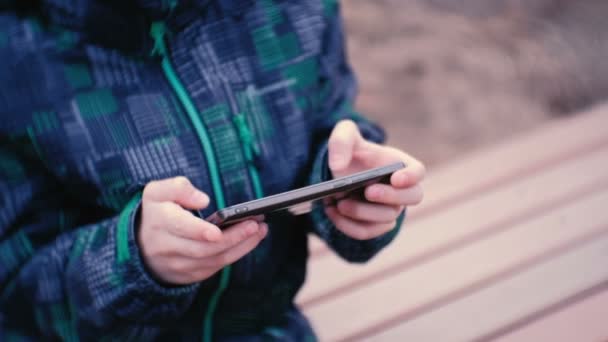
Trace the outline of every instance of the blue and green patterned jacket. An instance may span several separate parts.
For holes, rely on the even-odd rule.
[[[273,336],[293,341],[314,337],[292,300],[305,279],[308,233],[315,233],[343,258],[355,262],[365,262],[391,241],[397,229],[374,240],[356,241],[337,231],[320,209],[302,217],[282,216],[269,219],[269,234],[254,251],[233,265],[227,289],[218,292],[220,275],[190,286],[170,287],[156,282],[144,268],[134,236],[141,189],[150,181],[183,174],[213,199],[203,216],[221,207],[328,179],[325,141],[338,119],[355,119],[366,138],[381,142],[384,132],[352,111],[355,83],[344,54],[342,25],[336,1],[224,0],[0,0],[0,340],[101,340],[147,340],[171,336],[184,340],[200,340],[203,335],[226,339],[230,336]],[[209,312],[209,300],[220,295],[215,311]]]

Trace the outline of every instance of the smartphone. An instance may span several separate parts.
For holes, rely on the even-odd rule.
[[[368,185],[379,182],[390,183],[390,178],[393,173],[406,167],[405,163],[399,162],[372,169],[324,182],[254,200],[225,208],[217,211],[205,219],[207,221],[220,227],[230,225],[254,216],[263,215],[279,211],[286,211],[293,215],[298,215],[306,213],[313,209],[315,205],[331,205],[343,198],[349,197],[362,191]]]

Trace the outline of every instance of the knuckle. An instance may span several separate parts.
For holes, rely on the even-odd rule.
[[[192,257],[197,259],[201,259],[206,257],[207,255],[206,251],[203,249],[196,249],[192,251]]]
[[[185,267],[184,263],[177,259],[173,258],[168,260],[168,265],[167,265],[171,272],[179,274],[185,273]]]
[[[415,160],[415,167],[418,171],[417,170],[418,178],[419,178],[418,181],[422,181],[424,178],[427,172],[426,166],[421,162],[417,160]]]
[[[422,201],[424,197],[424,193],[421,187],[417,186],[419,187],[416,187],[414,196],[413,201],[415,205],[420,204]]]
[[[203,249],[205,248],[197,247],[191,247],[188,253],[190,257],[192,257],[198,259],[202,258],[206,256],[206,251]]]
[[[227,239],[226,239],[224,245],[223,243],[223,248],[228,248],[231,246],[235,245],[244,239],[246,235],[244,230],[240,230],[236,232],[235,232]]]
[[[232,263],[232,253],[228,252],[221,254],[218,259],[221,266],[224,266],[229,264]]]
[[[138,239],[141,249],[141,251],[145,258],[156,258],[163,255],[164,251],[162,249],[163,245],[158,243],[158,235],[154,231],[150,231],[146,226],[141,226]]]
[[[225,258],[224,253],[221,253],[221,254],[208,258],[206,264],[208,267],[215,268],[221,268],[225,266],[224,258]]]
[[[173,184],[175,188],[179,191],[180,190],[185,191],[183,190],[188,190],[190,187],[191,183],[187,177],[183,176],[178,176],[174,178],[173,179]]]
[[[206,229],[197,229],[191,232],[190,231],[191,238],[197,241],[205,241],[206,239]]]
[[[175,282],[178,284],[184,285],[188,285],[196,282],[198,280],[190,274],[185,274],[178,278],[179,279]]]
[[[173,228],[174,227],[178,226],[174,223],[178,221],[179,215],[179,214],[171,204],[167,202],[163,203],[159,206],[159,213],[161,214],[162,220],[159,220],[158,224],[161,225],[165,226],[170,224]]]
[[[356,208],[349,202],[345,200],[344,201],[340,201],[337,206],[340,213],[347,215],[352,215],[356,213]]]
[[[427,173],[427,167],[423,164],[421,162],[421,172],[423,179],[424,177]]]
[[[394,220],[398,217],[400,212],[398,210],[394,209],[390,209],[390,210],[387,215],[384,216],[384,222],[390,222]]]
[[[396,220],[394,220],[391,222],[383,225],[380,230],[381,230],[381,234],[383,234],[393,229],[396,225]]]
[[[225,250],[231,246],[232,246],[238,243],[239,239],[237,235],[235,234],[230,234],[232,235],[227,235],[224,239],[217,244],[219,249],[221,250]]]
[[[155,191],[158,186],[159,186],[159,182],[157,181],[150,181],[152,182],[148,182],[144,188],[142,195],[142,199],[145,200],[150,199],[152,195]]]
[[[392,188],[384,188],[383,191],[381,198],[378,199],[379,204],[393,204],[401,202],[399,197],[400,197],[398,192]]]
[[[398,217],[403,209],[401,206],[393,206],[391,210],[392,214],[391,216],[395,218]]]
[[[370,239],[370,232],[369,232],[365,230],[358,230],[357,233],[357,239],[362,241]]]
[[[344,119],[339,122],[339,124],[350,129],[357,129],[357,126],[355,122],[351,119]]]
[[[193,273],[193,277],[195,280],[196,281],[201,281],[206,279],[212,276],[218,270],[212,270],[205,268],[201,268],[203,269],[198,269]]]
[[[180,275],[173,274],[169,272],[165,272],[165,273],[160,275],[159,278],[164,281],[168,283],[170,283],[180,285],[188,283],[188,279],[187,278]]]
[[[348,144],[346,140],[345,137],[344,137],[340,135],[334,134],[330,139],[328,142],[328,149],[331,150],[338,150]]]
[[[191,276],[191,270],[190,266],[187,262],[183,261],[177,263],[177,271],[181,273],[181,274],[185,274],[189,276]]]
[[[366,217],[364,208],[360,205],[353,204],[349,209],[349,215],[354,218],[363,219]]]
[[[350,229],[351,235],[350,233],[351,237],[352,237],[357,240],[367,240],[368,238],[368,233],[366,229],[363,229],[359,227],[352,227],[352,229]]]
[[[341,228],[343,223],[342,220],[342,216],[336,208],[332,207],[329,207],[332,209],[327,209],[325,212],[327,216],[334,224],[335,225]]]
[[[244,226],[238,233],[236,241],[237,242],[245,240],[247,238],[248,234]]]

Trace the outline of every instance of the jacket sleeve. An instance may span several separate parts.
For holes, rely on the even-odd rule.
[[[97,340],[104,337],[115,339],[148,339],[158,334],[159,322],[170,323],[172,318],[177,319],[185,311],[192,301],[198,285],[169,288],[162,286],[149,276],[140,258],[134,231],[140,197],[136,193],[118,215],[104,215],[93,222],[82,222],[80,212],[88,209],[62,201],[66,192],[40,164],[32,164],[32,160],[6,142],[8,138],[0,136],[0,236],[0,339],[10,336],[36,340],[41,337],[54,340]]]
[[[312,184],[331,179],[331,173],[328,168],[327,157],[327,141],[332,129],[339,120],[350,119],[356,122],[363,136],[370,141],[381,143],[385,140],[385,135],[382,129],[353,110],[353,104],[357,90],[356,80],[348,63],[346,55],[342,19],[339,12],[339,4],[335,1],[325,1],[326,25],[323,39],[319,70],[320,74],[320,99],[315,118],[315,138],[317,149],[309,182]],[[338,254],[345,259],[352,262],[364,262],[368,260],[395,238],[405,216],[405,212],[401,213],[395,228],[382,236],[369,240],[361,241],[350,238],[338,230],[325,214],[322,208],[316,207],[311,214],[313,225],[313,231],[323,240]]]

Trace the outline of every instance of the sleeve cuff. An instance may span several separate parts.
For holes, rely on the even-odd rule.
[[[136,312],[143,321],[162,320],[171,317],[179,317],[191,304],[201,283],[182,286],[167,286],[155,279],[146,267],[141,255],[137,240],[137,225],[141,204],[141,195],[136,195],[123,211],[119,220],[117,242],[118,246],[117,263],[122,268],[126,285],[130,294],[131,303],[123,309],[131,316]],[[120,243],[126,239],[127,251],[121,250]],[[121,224],[127,224],[126,230]],[[126,219],[122,220],[124,214]],[[127,234],[122,236],[119,234]]]
[[[146,266],[142,258],[140,249],[137,240],[137,230],[139,215],[141,204],[140,200],[130,216],[129,245],[129,253],[132,259],[131,263],[136,272],[136,283],[147,292],[149,292],[165,297],[173,297],[180,296],[194,292],[199,287],[200,283],[196,283],[182,286],[178,285],[167,285],[162,283],[152,275]]]
[[[393,240],[400,230],[406,215],[406,210],[404,210],[397,219],[396,226],[388,232],[380,236],[373,239],[362,241],[351,238],[337,229],[333,223],[327,216],[322,206],[316,206],[310,214],[313,230],[320,238],[338,254],[343,258],[351,262],[364,262],[370,259]],[[331,173],[328,166],[327,155],[327,142],[320,148],[313,166],[309,180],[309,184],[313,184],[331,179]]]

